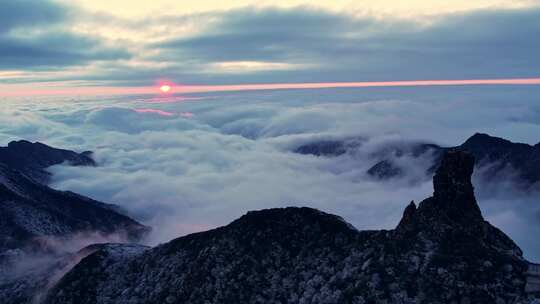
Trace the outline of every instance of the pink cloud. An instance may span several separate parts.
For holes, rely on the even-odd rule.
[[[139,113],[152,113],[157,114],[163,116],[176,116],[176,114],[171,112],[166,111],[157,109],[146,108],[143,108],[139,109],[135,109],[133,110]]]

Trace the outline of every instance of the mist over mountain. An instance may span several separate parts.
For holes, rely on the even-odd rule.
[[[527,264],[519,247],[501,231],[485,221],[476,202],[471,181],[474,159],[470,154],[451,150],[443,158],[433,180],[434,194],[420,203],[418,207],[412,202],[406,209],[396,230],[359,231],[339,217],[309,208],[283,208],[250,212],[224,227],[179,238],[154,248],[134,251],[128,247],[112,245],[103,247],[83,259],[52,288],[46,298],[46,303],[319,303],[464,303],[528,303],[532,295],[525,292]]]
[[[75,107],[56,107],[46,103],[28,113],[16,106],[12,121],[1,128],[0,138],[21,138],[12,134],[26,134],[31,141],[48,135],[48,143],[76,150],[90,150],[97,166],[71,166],[63,160],[45,170],[56,192],[71,191],[102,201],[118,204],[134,218],[152,229],[147,244],[154,246],[193,232],[204,231],[227,224],[249,210],[304,206],[340,215],[360,230],[393,229],[403,216],[401,212],[411,200],[420,201],[433,191],[429,172],[434,172],[439,164],[430,149],[458,145],[476,131],[457,129],[461,135],[447,138],[454,145],[430,139],[439,137],[423,133],[424,139],[413,136],[421,130],[406,123],[396,125],[402,133],[394,133],[384,124],[373,125],[377,120],[394,119],[395,113],[411,107],[426,113],[425,120],[440,106],[421,99],[415,102],[376,100],[357,103],[358,96],[345,89],[342,95],[327,92],[334,99],[325,104],[309,101],[313,98],[303,92],[259,93],[218,96],[201,96],[198,100],[166,103],[145,99],[136,101],[116,100],[114,105],[101,99],[82,102]],[[158,249],[135,245],[97,245],[81,249],[91,243],[126,242],[125,235],[114,234],[104,238],[109,226],[105,220],[99,234],[77,234],[67,242],[63,239],[52,238],[49,248],[61,249],[52,255],[24,256],[26,263],[13,264],[16,276],[4,277],[1,285],[2,295],[15,301],[42,299],[58,284],[68,278],[78,281],[79,271],[101,266],[101,262],[111,266],[111,275],[103,285],[88,275],[88,293],[119,279],[113,273],[116,265],[127,272],[123,263],[151,253],[153,259]],[[523,250],[524,259],[535,261],[540,249],[534,235],[539,231],[537,193],[515,185],[520,178],[516,170],[500,169],[493,180],[482,178],[490,164],[479,159],[472,177],[482,216],[507,233]],[[306,155],[291,152],[297,147],[318,142],[338,144],[345,153],[333,157]],[[367,173],[384,155],[400,167],[402,175],[389,179],[377,179]],[[523,265],[520,261],[511,276],[515,281],[508,291],[524,288]],[[417,236],[408,233],[421,225],[416,218],[410,228],[398,229],[414,244]],[[488,233],[499,240],[493,246],[513,246],[497,233]],[[508,110],[499,112],[486,108],[500,124]],[[149,291],[143,298],[156,299],[170,294]],[[158,111],[137,110],[151,107],[178,115],[163,115]],[[110,298],[116,298],[116,285],[110,284]],[[409,207],[404,218],[416,217],[411,210],[422,209]],[[296,214],[293,208],[277,215],[285,219],[289,213]],[[375,130],[359,132],[363,123]],[[374,288],[373,294],[392,293]],[[485,243],[481,234],[473,242]],[[455,120],[461,113],[448,112]],[[182,297],[174,292],[169,301]],[[382,243],[398,241],[382,237]],[[197,274],[186,265],[189,276]],[[218,109],[218,105],[227,101],[227,107]],[[457,282],[468,282],[461,274]],[[296,102],[280,102],[286,97]],[[264,218],[273,216],[261,210]],[[27,176],[25,178],[35,183],[37,179]],[[135,274],[125,277],[139,280]],[[294,280],[302,287],[302,278]],[[333,292],[342,288],[331,285]],[[316,299],[328,298],[320,293]],[[193,116],[179,115],[189,111]],[[164,283],[170,279],[158,276]],[[490,292],[489,299],[499,294]],[[497,270],[492,278],[500,278]],[[390,264],[401,270],[404,266]],[[486,141],[488,151],[492,141]],[[234,277],[224,277],[222,283]],[[258,99],[250,105],[245,102]],[[339,143],[344,138],[350,142]],[[473,129],[485,130],[485,126]]]
[[[476,133],[459,146],[451,147],[442,147],[436,144],[410,141],[402,141],[390,142],[385,145],[381,145],[377,150],[370,152],[375,164],[367,170],[368,175],[381,180],[406,176],[405,168],[399,166],[399,158],[419,158],[423,157],[432,162],[426,164],[426,178],[430,177],[439,164],[445,152],[451,150],[461,150],[469,152],[478,159],[477,167],[484,167],[481,177],[487,181],[497,181],[497,177],[506,178],[513,173],[516,178],[515,183],[525,189],[538,187],[540,179],[540,143],[532,145],[521,143],[514,143],[508,140],[480,133]],[[335,157],[348,153],[353,155],[361,144],[362,140],[357,138],[347,138],[342,140],[318,141],[301,145],[293,151],[302,154],[309,154],[317,156]]]
[[[540,191],[538,159],[539,159],[538,145],[518,143],[483,133],[476,133],[461,144],[449,148],[427,141],[408,140],[401,138],[380,142],[374,145],[364,138],[364,147],[358,145],[358,137],[331,140],[345,147],[347,142],[352,140],[356,145],[336,156],[333,150],[326,147],[327,154],[318,156],[331,159],[337,162],[360,168],[370,178],[377,182],[387,183],[389,187],[397,184],[406,183],[412,186],[422,184],[431,178],[445,151],[456,149],[471,152],[477,159],[476,169],[473,177],[482,208],[486,214],[500,214],[490,219],[506,229],[529,252],[538,250],[540,246],[531,236],[540,231],[537,227],[540,225],[538,214]],[[292,147],[293,151],[300,152],[304,146],[316,146],[321,142],[313,141],[298,147]],[[532,258],[537,258],[535,253]]]
[[[406,1],[241,0],[207,1],[0,0],[0,304],[245,304],[540,304],[540,32],[540,0]]]
[[[124,236],[126,240],[139,240],[149,229],[117,211],[117,207],[113,205],[102,203],[72,192],[54,190],[43,183],[45,179],[50,174],[44,169],[52,165],[66,162],[72,165],[96,165],[87,153],[80,154],[70,151],[52,148],[43,144],[20,141],[11,143],[6,147],[0,148],[0,190],[2,218],[0,233],[0,250],[15,249],[44,246],[43,250],[47,250],[47,243],[49,238],[63,238],[67,239],[78,234],[91,233],[98,233],[104,236],[116,234]]]
[[[89,244],[114,241],[119,242],[139,241],[149,232],[149,228],[118,212],[118,207],[110,204],[106,204],[72,192],[55,190],[46,186],[51,174],[45,169],[52,165],[63,163],[75,166],[96,166],[88,151],[80,154],[72,151],[53,148],[41,143],[32,143],[25,141],[9,142],[8,147],[0,147],[0,273],[0,293],[3,303],[34,303],[42,293],[82,257],[78,251]]]
[[[530,267],[521,250],[511,239],[484,219],[476,201],[471,180],[474,164],[473,152],[465,152],[462,146],[442,151],[433,180],[434,194],[417,205],[413,201],[406,207],[401,220],[395,229],[359,231],[340,217],[324,213],[315,209],[291,207],[250,212],[224,227],[179,238],[154,248],[131,244],[87,244],[115,241],[135,241],[147,232],[147,228],[116,212],[116,208],[73,193],[54,190],[30,176],[46,176],[46,165],[2,163],[2,239],[0,293],[10,303],[144,303],[269,302],[368,303],[380,301],[395,303],[439,302],[506,303],[533,303],[535,290],[540,289],[526,272]],[[43,151],[52,151],[50,159],[45,153],[38,154],[42,163],[51,164],[73,161],[73,156],[87,155],[24,142],[26,149],[18,148],[18,160],[29,161],[36,145]],[[489,148],[493,142],[515,147],[509,142],[477,134],[465,143],[478,151],[496,151],[510,162],[515,156],[498,148]],[[418,157],[434,145],[425,145],[411,150]],[[66,159],[56,157],[58,150],[67,155]],[[353,145],[346,144],[341,147],[357,148],[360,140]],[[92,159],[82,165],[96,165]],[[485,146],[473,139],[480,138]]]
[[[51,186],[56,189],[72,191],[97,200],[118,205],[145,225],[153,227],[149,242],[156,244],[190,233],[222,226],[250,210],[290,206],[307,206],[340,215],[360,229],[390,229],[398,221],[408,198],[419,201],[431,192],[430,178],[425,174],[426,164],[433,163],[429,156],[392,158],[406,173],[403,177],[379,182],[366,173],[375,163],[372,153],[394,142],[411,142],[432,143],[445,148],[460,145],[474,133],[479,132],[533,145],[539,141],[536,133],[538,104],[533,97],[540,93],[536,86],[415,88],[292,90],[193,94],[182,96],[127,96],[64,98],[36,98],[44,101],[8,100],[0,105],[5,116],[0,121],[0,140],[6,145],[14,139],[40,141],[49,145],[78,151],[91,150],[98,167],[56,165],[46,170],[52,173]],[[526,256],[540,260],[540,245],[532,236],[539,232],[537,193],[517,190],[515,171],[498,174],[499,182],[484,183],[479,177],[485,168],[477,168],[473,177],[484,216],[508,233],[524,249]],[[362,144],[355,149],[356,154],[337,157],[311,157],[290,152],[296,147],[312,142],[358,137]]]

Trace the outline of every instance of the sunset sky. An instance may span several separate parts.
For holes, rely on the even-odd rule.
[[[540,147],[540,0],[426,0],[287,1],[59,0],[0,0],[0,147],[14,140],[26,140],[80,152],[93,151],[98,167],[70,167],[62,165],[51,168],[53,188],[72,191],[125,208],[145,224],[155,227],[152,237],[156,244],[182,235],[223,225],[250,210],[288,206],[309,206],[340,215],[360,229],[393,229],[410,200],[420,201],[433,193],[432,181],[423,178],[431,155],[396,160],[407,174],[388,182],[376,182],[365,173],[378,161],[379,148],[419,142],[449,147],[458,146],[478,132]],[[540,211],[537,192],[523,193],[513,187],[521,182],[511,171],[496,184],[477,179],[473,180],[481,207],[487,219],[510,234],[530,256],[540,258]],[[349,155],[333,158],[313,157],[292,153],[306,143],[353,138],[364,142]]]
[[[540,78],[540,39],[540,1],[460,1],[408,1],[401,4],[395,1],[282,1],[281,5],[273,1],[174,1],[166,0],[144,1],[23,1],[3,0],[0,18],[0,95],[16,95],[54,93],[146,92],[164,82],[186,85],[234,85],[267,83],[370,82],[393,81]]]

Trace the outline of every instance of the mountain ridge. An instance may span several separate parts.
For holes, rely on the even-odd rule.
[[[48,167],[66,162],[72,166],[97,166],[96,162],[93,160],[91,151],[86,151],[79,153],[68,150],[54,148],[39,142],[32,142],[24,140],[10,141],[6,147],[0,147],[0,163],[4,163],[9,167],[23,173],[41,183],[46,184],[50,178],[50,173],[45,170]]]
[[[536,187],[540,181],[540,143],[533,145],[512,142],[508,140],[483,133],[475,133],[460,145],[452,147],[444,147],[432,143],[417,141],[400,141],[391,143],[372,152],[370,156],[376,162],[365,172],[371,177],[381,180],[387,180],[404,176],[405,170],[395,161],[405,156],[416,158],[427,156],[433,162],[426,167],[426,178],[432,176],[440,162],[445,152],[452,150],[461,150],[469,152],[474,155],[477,160],[477,166],[483,166],[487,169],[481,174],[485,180],[490,181],[506,170],[517,173],[522,182],[520,186],[526,188]],[[327,157],[334,157],[354,152],[361,144],[354,146],[347,145],[348,139],[340,140],[332,140],[333,146],[326,145],[324,150],[317,150],[317,142],[308,143],[294,149],[295,153]],[[334,145],[341,148],[337,150],[331,150]],[[357,139],[354,143],[360,143]]]
[[[58,149],[39,143],[31,143],[27,141],[13,141],[6,147],[0,147],[0,274],[0,298],[3,303],[40,303],[44,292],[83,257],[92,251],[78,252],[71,252],[90,242],[118,241],[127,242],[139,240],[149,233],[149,228],[118,212],[116,206],[100,202],[72,192],[52,189],[47,184],[51,174],[46,170],[50,165],[64,164],[80,166],[96,166],[89,152],[78,153],[68,150]]]
[[[4,215],[0,221],[0,250],[22,248],[41,244],[38,240],[45,237],[66,237],[77,233],[92,232],[99,232],[105,235],[116,233],[125,234],[126,239],[138,239],[147,233],[149,228],[142,225],[128,217],[117,212],[115,206],[97,201],[69,191],[61,191],[50,188],[46,184],[49,174],[45,169],[49,166],[67,162],[68,164],[86,166],[95,166],[96,164],[90,156],[90,152],[77,153],[72,151],[53,148],[41,143],[31,143],[27,141],[14,141],[9,143],[7,147],[0,147],[0,211]]]

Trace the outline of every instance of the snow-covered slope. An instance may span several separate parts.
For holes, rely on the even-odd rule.
[[[0,251],[7,249],[21,248],[27,246],[47,246],[47,241],[53,238],[69,238],[78,234],[91,233],[100,233],[104,235],[116,234],[132,240],[138,239],[149,229],[126,216],[115,212],[111,206],[71,192],[58,191],[36,182],[18,171],[11,169],[0,163]]]
[[[73,165],[95,165],[88,152],[80,154],[70,151],[57,149],[38,143],[21,141],[10,143],[8,147],[0,148],[0,303],[38,303],[46,290],[83,257],[97,249],[77,251],[90,243],[112,241],[126,242],[139,240],[148,232],[149,228],[116,211],[115,206],[99,202],[72,192],[54,190],[45,184],[49,176],[45,169],[51,165],[66,163]]]
[[[65,162],[74,165],[95,165],[94,161],[89,157],[89,152],[79,154],[72,151],[57,149],[38,143],[31,143],[24,141],[12,142],[6,147],[0,148],[0,253],[4,250],[27,247],[46,246],[48,241],[55,238],[69,238],[79,234],[92,233],[97,233],[105,235],[115,234],[131,240],[141,238],[149,229],[128,217],[113,210],[114,206],[96,201],[72,192],[54,190],[43,183],[48,175],[45,170],[48,166]]]

